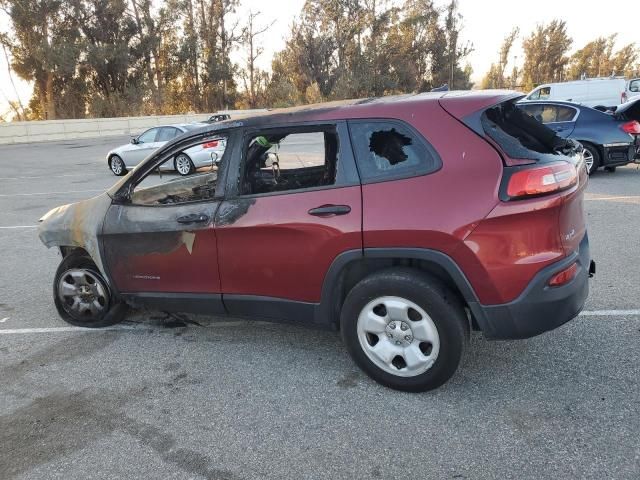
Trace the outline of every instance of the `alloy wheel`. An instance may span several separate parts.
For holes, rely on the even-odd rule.
[[[187,175],[191,172],[192,168],[191,160],[187,156],[183,155],[176,156],[176,170],[182,175]]]
[[[592,153],[587,149],[585,148],[583,151],[584,160],[587,167],[588,172],[591,172],[591,170],[593,166],[594,161],[594,157]]]
[[[57,292],[63,308],[70,315],[78,320],[89,321],[100,318],[109,309],[109,291],[107,286],[100,276],[95,272],[81,268],[74,268],[66,271],[60,276],[57,287]]]
[[[123,171],[124,167],[124,165],[122,161],[119,157],[115,156],[111,158],[111,160],[110,165],[113,173],[116,175],[121,175]]]

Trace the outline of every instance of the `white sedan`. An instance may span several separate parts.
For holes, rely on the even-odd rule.
[[[158,149],[170,141],[186,132],[207,126],[206,124],[193,123],[195,124],[178,124],[154,127],[147,130],[140,135],[132,138],[131,142],[111,150],[107,155],[108,166],[113,173],[118,176],[125,175],[129,169],[133,168]],[[164,162],[162,170],[175,170],[181,175],[188,175],[194,172],[199,168],[212,165],[212,153],[216,154],[219,159],[225,151],[226,143],[224,139],[210,139],[203,143],[189,148],[176,155],[173,162]]]

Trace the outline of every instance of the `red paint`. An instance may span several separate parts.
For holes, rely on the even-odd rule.
[[[479,136],[456,119],[513,97],[512,93],[486,92],[448,95],[420,95],[392,101],[382,101],[295,114],[290,123],[353,118],[393,118],[406,121],[419,131],[437,150],[442,160],[442,169],[430,175],[353,187],[296,192],[257,197],[248,210],[229,224],[198,232],[193,254],[189,255],[184,246],[169,254],[151,254],[125,261],[127,270],[149,273],[172,279],[163,283],[161,291],[217,292],[275,297],[308,302],[319,302],[326,271],[337,256],[347,250],[378,247],[413,247],[437,250],[450,256],[468,278],[482,304],[498,304],[512,301],[521,294],[538,271],[575,251],[586,231],[582,203],[587,178],[586,171],[579,172],[577,184],[564,186],[565,190],[534,198],[505,202],[498,197],[505,166],[518,161],[498,152],[496,146]],[[308,215],[310,209],[329,204],[349,205],[352,211],[348,215],[325,218]],[[125,279],[124,272],[115,272],[127,291],[150,291],[149,282]]]
[[[258,197],[247,212],[230,225],[217,227],[220,270],[223,292],[227,294],[241,294],[276,297],[318,303],[325,274],[335,257],[344,251],[362,248],[361,224],[361,201],[360,186],[343,188]],[[352,211],[346,215],[323,218],[309,215],[308,210],[328,204],[349,205]]]

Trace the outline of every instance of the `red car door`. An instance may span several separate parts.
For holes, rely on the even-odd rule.
[[[230,169],[230,183],[238,188],[226,198],[218,210],[215,224],[218,243],[219,264],[224,304],[230,314],[270,317],[299,317],[290,319],[306,322],[314,321],[305,317],[313,314],[313,306],[319,302],[325,274],[336,257],[346,251],[362,251],[361,224],[362,220],[361,189],[345,125],[342,121],[311,126],[256,129],[245,132],[242,154]]]
[[[214,225],[215,214],[223,198],[223,189],[218,181],[218,172],[222,176],[235,141],[228,141],[226,150],[217,165],[221,170],[210,167],[184,177],[176,173],[159,176],[157,165],[137,181],[130,199],[114,203],[109,209],[105,218],[101,239],[106,267],[117,291],[124,296],[157,309],[201,313],[224,313],[218,267],[217,241]],[[228,136],[224,133],[217,133],[216,138],[223,137],[232,140],[239,133]],[[172,153],[166,162],[174,162]]]

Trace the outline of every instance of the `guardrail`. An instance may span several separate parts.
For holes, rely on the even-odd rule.
[[[159,125],[196,122],[208,119],[213,114],[187,114],[183,115],[176,115],[129,117],[35,121],[0,123],[0,144],[8,144],[63,140],[137,134],[148,128]],[[239,111],[220,111],[215,113],[228,113],[233,118],[242,118],[265,110],[241,110]]]

